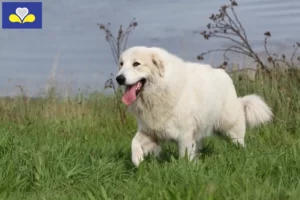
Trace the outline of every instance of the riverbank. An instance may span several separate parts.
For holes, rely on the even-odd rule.
[[[299,79],[293,74],[271,78],[263,74],[257,76],[255,81],[246,79],[234,78],[239,96],[251,93],[256,93],[262,96],[271,107],[275,116],[272,122],[254,129],[247,129],[246,141],[247,149],[238,148],[224,140],[217,138],[210,138],[206,140],[203,152],[197,163],[190,163],[183,159],[178,159],[176,146],[171,143],[165,144],[162,156],[158,159],[150,157],[137,169],[131,164],[130,155],[130,143],[136,129],[135,119],[127,114],[127,121],[122,125],[112,97],[96,94],[84,97],[79,93],[76,98],[70,99],[58,100],[54,97],[44,99],[40,98],[33,99],[22,96],[12,99],[0,98],[0,198],[5,199],[144,199],[148,198],[155,199],[269,199],[297,199],[300,194],[300,187],[298,178],[300,174],[299,168],[300,158],[298,154],[300,150],[299,136],[300,128],[300,98]]]

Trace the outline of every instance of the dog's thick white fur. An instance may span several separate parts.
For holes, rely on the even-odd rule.
[[[142,85],[138,85],[136,97],[133,102],[127,103],[130,112],[136,117],[138,125],[138,129],[136,134],[132,141],[132,161],[136,167],[142,162],[147,154],[152,153],[159,156],[161,141],[168,140],[172,140],[177,142],[179,147],[179,155],[184,156],[187,154],[190,160],[194,159],[198,152],[203,146],[202,142],[205,137],[212,135],[215,130],[230,138],[236,144],[245,146],[244,141],[246,126],[253,127],[267,122],[272,119],[273,114],[262,98],[257,95],[253,94],[242,97],[237,97],[236,91],[233,83],[229,75],[222,69],[214,69],[210,65],[188,62],[178,57],[163,49],[156,47],[135,46],[124,51],[120,57],[120,66],[117,77],[123,76],[123,81],[121,84],[129,87],[143,80]]]

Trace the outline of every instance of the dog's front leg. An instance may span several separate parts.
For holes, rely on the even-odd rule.
[[[181,138],[178,142],[179,146],[179,153],[180,157],[185,157],[187,154],[189,161],[192,161],[196,156],[197,152],[197,148],[195,140],[191,137],[183,137],[185,138]]]
[[[140,163],[144,160],[144,156],[146,156],[150,153],[152,153],[156,156],[158,156],[161,150],[161,148],[156,140],[153,138],[140,131],[138,131],[132,141],[131,147],[132,149],[132,161],[135,166],[138,167]]]

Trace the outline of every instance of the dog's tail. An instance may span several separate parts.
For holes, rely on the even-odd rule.
[[[247,126],[252,127],[258,126],[258,125],[267,123],[268,122],[272,120],[273,114],[270,108],[269,107],[260,96],[253,94],[252,95],[248,95],[240,98],[240,100],[244,109],[244,110],[246,121]]]

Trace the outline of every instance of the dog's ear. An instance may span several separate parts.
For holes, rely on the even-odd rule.
[[[162,77],[164,73],[164,64],[162,59],[155,53],[153,53],[152,56],[152,61],[153,63],[157,68],[160,76]]]

